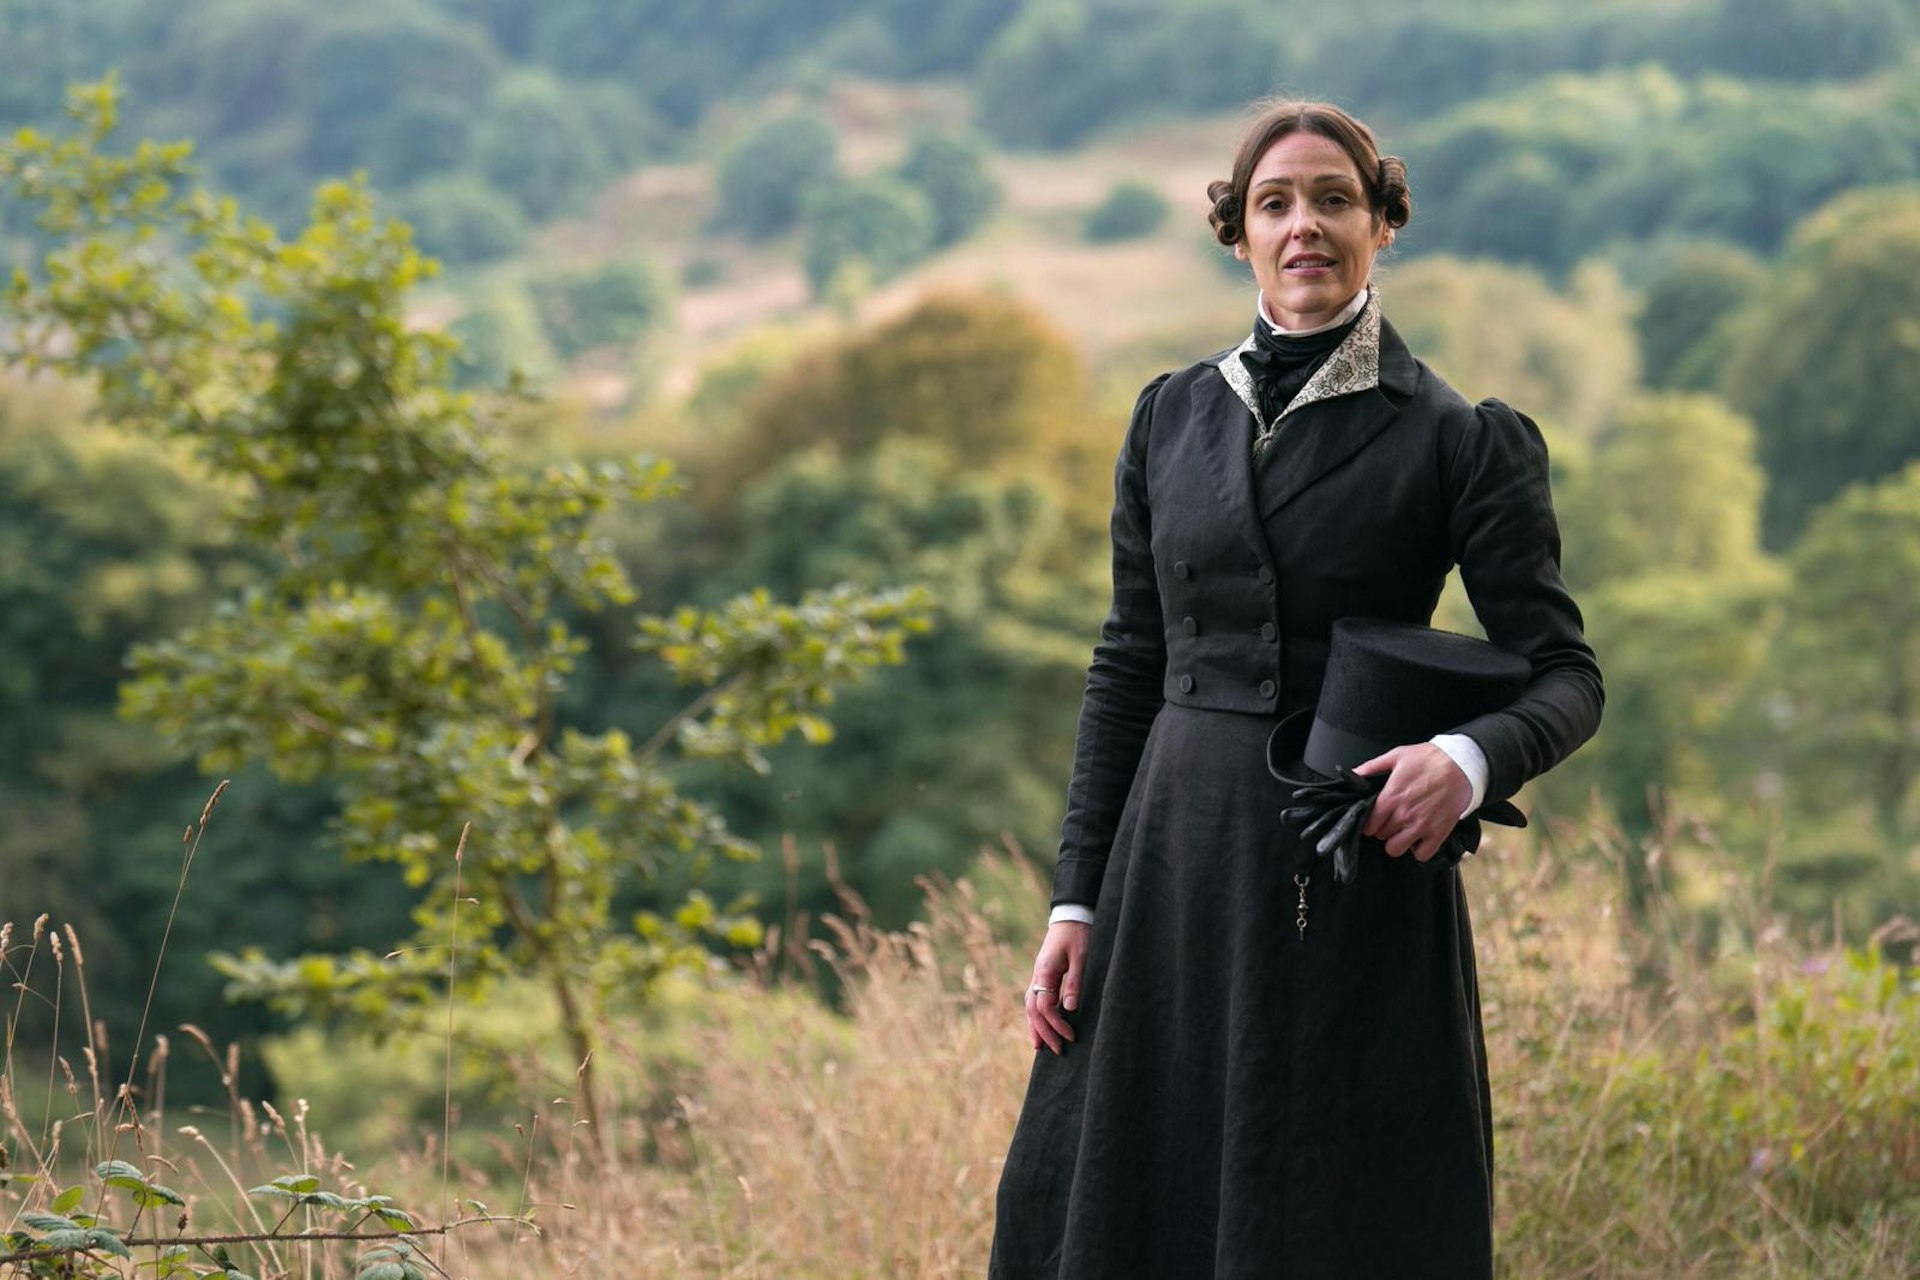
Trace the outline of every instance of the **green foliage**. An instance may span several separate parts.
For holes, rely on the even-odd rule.
[[[1609,678],[1606,722],[1600,735],[1550,780],[1548,791],[1573,798],[1596,779],[1634,831],[1651,829],[1666,795],[1685,795],[1695,802],[1739,791],[1763,763],[1746,740],[1746,718],[1784,600],[1782,573],[1759,548],[1758,523],[1764,478],[1754,458],[1754,427],[1710,396],[1664,395],[1631,401],[1563,491],[1564,526],[1575,531],[1565,564],[1589,620],[1589,634]]]
[[[412,187],[398,203],[399,214],[409,222],[423,251],[452,266],[463,266],[495,259],[517,252],[527,240],[528,221],[512,201],[484,181],[468,175],[428,179]]]
[[[424,111],[471,110],[482,102],[500,70],[496,53],[481,34],[423,4],[411,2],[334,14],[312,34],[291,77],[300,88],[306,131],[306,160],[316,173],[337,173],[367,160],[378,137],[397,135],[417,141]],[[444,140],[443,126],[436,124],[426,141],[430,146]]]
[[[1167,107],[1204,112],[1237,106],[1274,89],[1294,63],[1269,12],[1244,0],[1193,0],[1177,7],[1135,5],[1119,0],[1047,0],[1029,5],[999,33],[981,61],[975,83],[975,98],[983,125],[998,139],[1009,144],[1057,148],[1072,145],[1118,120]]]
[[[611,165],[592,122],[578,99],[545,73],[521,72],[503,78],[480,114],[475,142],[478,165],[490,184],[513,200],[528,217],[537,221],[581,211],[588,197],[611,176]]]
[[[1912,4],[1891,0],[1714,0],[1700,17],[1696,30],[1682,32],[1698,41],[1698,52],[1683,43],[1678,53],[1682,59],[1696,59],[1720,71],[1763,78],[1834,78],[1851,76],[1893,64],[1919,33]]]
[[[1153,235],[1164,223],[1170,207],[1157,188],[1143,182],[1128,180],[1114,184],[1100,203],[1088,213],[1084,226],[1084,236],[1089,242],[1106,243]]]
[[[700,466],[701,490],[710,500],[724,506],[754,477],[805,449],[817,447],[852,455],[868,452],[887,439],[910,437],[944,448],[956,463],[1050,482],[1062,507],[1073,497],[1098,504],[1097,515],[1077,510],[1103,532],[1111,496],[1097,490],[1089,499],[1085,478],[1112,467],[1112,421],[1085,412],[1090,391],[1080,357],[1070,341],[1029,308],[997,296],[955,294],[930,297],[904,316],[825,351],[794,361],[791,369],[747,402],[738,435]]]
[[[1576,274],[1565,291],[1556,291],[1536,272],[1485,261],[1464,261],[1436,254],[1375,271],[1393,324],[1420,355],[1471,400],[1495,394],[1540,420],[1551,433],[1556,465],[1574,462],[1580,447],[1597,436],[1636,389],[1638,353],[1631,318],[1633,300],[1613,271],[1595,263]]]
[[[27,132],[0,149],[0,184],[40,205],[47,227],[65,238],[39,284],[22,274],[7,297],[19,362],[90,380],[106,413],[132,433],[181,442],[234,495],[226,517],[237,534],[276,552],[257,582],[169,638],[136,647],[121,704],[126,715],[154,723],[210,769],[257,761],[291,782],[329,782],[341,796],[334,836],[350,858],[394,862],[424,894],[416,909],[417,939],[387,956],[312,957],[283,966],[255,953],[226,963],[237,988],[302,1014],[347,1013],[375,1029],[411,1026],[443,977],[468,991],[509,968],[535,973],[552,988],[596,1120],[590,1071],[594,1013],[609,984],[641,993],[660,971],[698,959],[700,940],[738,937],[737,921],[702,897],[626,932],[614,917],[615,892],[673,861],[692,867],[753,852],[710,807],[681,794],[668,768],[670,748],[750,763],[795,729],[819,737],[833,682],[900,656],[903,635],[927,626],[928,599],[915,591],[818,593],[789,608],[755,592],[711,615],[683,612],[644,627],[637,641],[680,679],[708,687],[639,746],[621,729],[589,734],[560,723],[556,702],[587,645],[566,618],[628,604],[633,590],[595,527],[603,512],[672,491],[670,469],[651,460],[562,463],[514,456],[477,402],[451,389],[451,340],[405,324],[406,291],[429,270],[400,226],[379,220],[364,189],[334,184],[316,193],[311,223],[291,242],[185,181],[185,148],[143,145],[124,157],[102,149],[115,115],[110,85],[76,95],[80,134],[58,141]],[[164,233],[182,248],[180,257],[134,251]]]
[[[1756,976],[1756,956],[1729,954],[1715,1022],[1728,1024],[1711,1043],[1675,1048],[1653,1034],[1595,1051],[1577,1066],[1560,1056],[1564,1037],[1599,1036],[1568,1016],[1513,1072],[1552,1091],[1496,1110],[1521,1156],[1501,1190],[1511,1216],[1505,1260],[1519,1274],[1611,1274],[1621,1258],[1648,1259],[1672,1249],[1674,1261],[1719,1255],[1728,1274],[1870,1277],[1895,1273],[1855,1262],[1871,1253],[1898,1268],[1911,1254],[1916,1224],[1912,1188],[1920,1174],[1920,1025],[1911,984],[1897,964],[1871,947],[1808,960],[1799,973]],[[1780,1224],[1781,1240],[1767,1243],[1760,1224]]]
[[[461,345],[455,362],[462,385],[504,386],[516,372],[534,380],[545,378],[558,367],[557,358],[526,289],[500,282],[475,293],[467,309],[448,329]]]
[[[1688,81],[1655,64],[1581,75],[1560,74],[1464,104],[1409,132],[1405,142],[1418,202],[1409,242],[1460,253],[1484,252],[1562,269],[1603,250],[1632,261],[1657,237],[1713,235],[1759,250],[1774,249],[1802,216],[1847,187],[1901,181],[1920,174],[1920,121],[1909,80],[1892,76],[1843,92],[1827,86],[1757,85],[1708,76]]]
[[[731,145],[721,158],[717,178],[720,223],[750,237],[777,234],[795,225],[810,194],[835,182],[837,175],[837,139],[829,122],[813,112],[797,112],[764,122]]]
[[[1796,766],[1794,778],[1809,812],[1844,810],[1857,800],[1867,800],[1885,838],[1904,843],[1914,829],[1909,809],[1920,759],[1912,728],[1916,715],[1913,673],[1920,667],[1920,601],[1912,587],[1920,574],[1920,461],[1883,480],[1854,486],[1816,512],[1791,556],[1795,609],[1785,631],[1778,675],[1788,701],[1781,736]]]
[[[1703,394],[1647,395],[1627,403],[1594,448],[1590,462],[1573,477],[1560,505],[1581,535],[1567,562],[1567,574],[1576,587],[1663,571],[1748,576],[1765,558],[1759,543],[1759,512],[1766,479],[1757,461],[1754,426],[1717,399]]]
[[[417,1243],[423,1225],[386,1194],[344,1195],[321,1189],[320,1178],[308,1173],[285,1174],[245,1192],[246,1196],[276,1204],[282,1214],[271,1229],[219,1234],[186,1230],[186,1198],[125,1160],[109,1159],[93,1169],[103,1202],[111,1191],[123,1192],[134,1208],[127,1228],[110,1227],[100,1213],[82,1211],[89,1189],[78,1183],[51,1197],[46,1211],[21,1213],[18,1227],[0,1234],[0,1276],[105,1280],[130,1274],[129,1268],[151,1268],[157,1277],[194,1277],[203,1280],[254,1280],[235,1260],[233,1245],[254,1255],[253,1270],[265,1275],[277,1256],[264,1246],[282,1245],[316,1232],[330,1233],[316,1242],[324,1259],[340,1262],[334,1251],[355,1244],[371,1245],[354,1260],[355,1280],[426,1280],[425,1259]],[[484,1222],[505,1221],[531,1227],[528,1218],[501,1218],[482,1211],[478,1216],[423,1230],[436,1236]],[[181,1209],[177,1226],[139,1231],[146,1212]]]
[[[1766,281],[1766,270],[1755,256],[1735,246],[1713,241],[1689,241],[1668,250],[1656,275],[1646,284],[1637,323],[1645,378],[1649,385],[1704,390],[1718,384],[1719,365],[1726,359],[1725,342],[1719,322],[1761,291]]]
[[[1764,526],[1770,543],[1784,546],[1800,528],[1811,510],[1851,483],[1888,476],[1920,454],[1920,312],[1912,290],[1890,283],[1920,278],[1920,186],[1860,190],[1839,198],[1812,215],[1796,230],[1790,251],[1770,282],[1734,319],[1730,353],[1721,374],[1722,393],[1759,425],[1762,457],[1772,481]]]
[[[918,651],[911,667],[885,673],[838,703],[834,757],[788,749],[770,756],[783,783],[776,794],[721,779],[723,803],[745,828],[765,840],[789,831],[809,850],[828,840],[840,851],[841,873],[884,920],[903,923],[920,904],[913,877],[933,870],[957,873],[981,846],[1011,834],[1029,848],[1045,848],[1057,835],[1071,725],[1102,600],[1095,584],[1062,573],[1084,547],[1042,487],[1031,478],[996,477],[936,439],[895,437],[843,457],[820,451],[786,455],[740,496],[740,541],[716,587],[759,580],[787,593],[839,579],[875,584],[907,577],[926,582],[941,601],[941,628]],[[715,886],[771,895],[784,892],[778,867],[732,866],[719,869]],[[798,887],[807,906],[827,909],[833,900],[818,861],[809,858]]]
[[[569,358],[601,346],[630,347],[666,322],[669,303],[668,286],[660,270],[651,262],[629,258],[538,273],[530,279],[527,290],[546,337],[563,357]]]
[[[926,134],[916,139],[898,172],[900,180],[924,194],[933,217],[933,247],[940,248],[956,243],[974,232],[997,208],[1003,195],[989,169],[986,148],[976,139],[964,135]]]
[[[805,226],[804,268],[816,295],[844,300],[860,296],[869,286],[891,279],[925,256],[933,247],[934,223],[928,199],[918,190],[890,177],[874,177],[857,181],[843,181],[809,190],[802,212]]]

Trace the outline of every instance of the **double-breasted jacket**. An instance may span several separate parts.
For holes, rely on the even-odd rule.
[[[1257,399],[1238,355],[1251,341],[1154,379],[1138,397],[1116,465],[1111,523],[1113,596],[1088,672],[1052,901],[1094,904],[1114,831],[1151,723],[1163,704],[1278,715],[1315,703],[1323,677],[1332,622],[1350,614],[1427,624],[1455,565],[1487,638],[1529,659],[1534,675],[1523,696],[1507,708],[1450,728],[1475,740],[1489,763],[1485,802],[1504,799],[1566,756],[1598,728],[1603,699],[1602,675],[1560,571],[1561,542],[1549,491],[1547,449],[1535,421],[1496,398],[1470,403],[1411,353],[1382,313],[1376,290],[1349,335],[1289,404],[1256,457]]]

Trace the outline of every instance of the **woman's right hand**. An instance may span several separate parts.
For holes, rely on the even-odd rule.
[[[1063,1052],[1063,1042],[1071,1042],[1076,1037],[1065,1015],[1078,1009],[1084,961],[1091,925],[1081,922],[1063,920],[1050,924],[1037,954],[1025,1002],[1033,1046],[1036,1051],[1044,1044],[1056,1054]],[[1033,987],[1052,988],[1046,991],[1035,991]]]

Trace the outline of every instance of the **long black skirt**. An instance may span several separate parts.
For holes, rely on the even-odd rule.
[[[1277,817],[1287,797],[1264,767],[1265,739],[1278,718],[1165,705],[1150,731],[1103,877],[1073,1041],[1058,1055],[1039,1048],[998,1187],[990,1280],[1253,1280],[1489,1277],[1492,1273],[1492,1123],[1471,931],[1459,869],[1425,866],[1366,841],[1356,879],[1336,885],[1328,861],[1306,865],[1307,931],[1297,930],[1299,845]]]

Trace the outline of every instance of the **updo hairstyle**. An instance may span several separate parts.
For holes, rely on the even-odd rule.
[[[1264,103],[1260,114],[1243,136],[1233,163],[1231,179],[1211,182],[1207,190],[1212,202],[1208,219],[1220,244],[1231,247],[1244,238],[1244,212],[1252,174],[1260,159],[1275,142],[1300,129],[1333,140],[1354,160],[1371,210],[1397,229],[1410,220],[1412,204],[1405,163],[1397,156],[1382,156],[1370,128],[1330,102],[1284,99]]]

